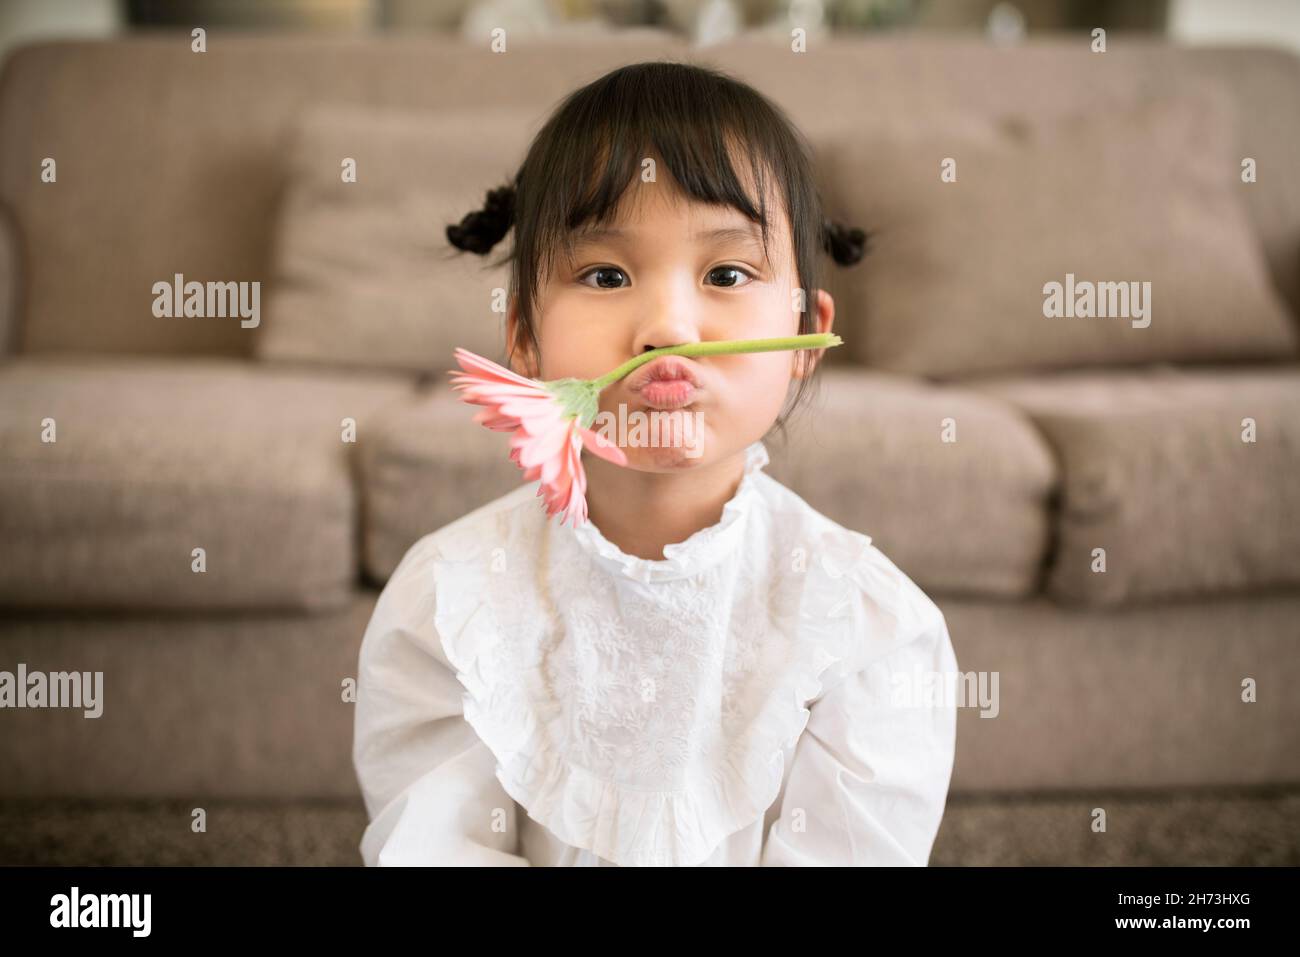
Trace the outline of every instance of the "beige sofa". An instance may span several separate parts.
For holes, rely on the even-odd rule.
[[[1004,132],[1131,96],[1212,83],[1235,106],[1229,156],[1256,158],[1259,177],[1239,197],[1266,281],[1294,324],[1300,297],[1300,60],[1262,50],[1185,50],[1115,39],[1101,61],[1074,37],[999,50],[975,40],[837,39],[802,57],[757,40],[702,51],[646,35],[588,45],[520,43],[505,57],[445,40],[331,40],[214,35],[205,54],[191,53],[187,37],[163,35],[108,42],[40,44],[15,51],[0,74],[0,200],[5,210],[0,431],[0,669],[103,671],[104,715],[90,721],[71,711],[17,710],[0,715],[0,792],[6,795],[355,797],[348,684],[377,590],[413,540],[514,487],[519,478],[498,437],[476,426],[436,372],[368,362],[362,337],[342,350],[270,349],[295,290],[332,277],[286,278],[284,211],[302,198],[289,131],[316,107],[424,112],[471,136],[476,109],[544,114],[567,91],[617,64],[661,56],[696,57],[746,78],[786,107],[826,158],[826,191],[847,220],[874,214],[861,197],[879,194],[852,136],[897,145],[917,136],[960,141],[958,185],[980,174],[964,157],[1001,148],[981,121],[998,116]],[[943,607],[962,669],[999,674],[998,716],[962,708],[953,792],[1232,785],[1300,781],[1300,530],[1300,365],[1277,332],[1226,314],[1186,337],[1055,344],[1061,355],[1020,355],[1017,338],[997,340],[1005,271],[957,274],[978,315],[936,301],[902,327],[898,318],[952,274],[909,275],[883,230],[861,270],[833,276],[847,348],[830,352],[819,403],[786,443],[772,439],[770,472],[835,520],[865,532]],[[175,275],[267,283],[258,329],[230,318],[154,316],[152,285]],[[1154,259],[1203,234],[1197,205],[1142,214],[1168,239],[1148,246]],[[1235,261],[1176,279],[1190,313],[1254,267]],[[979,219],[983,236],[1009,241],[1049,183]],[[936,340],[976,337],[957,366],[928,373]],[[466,168],[460,188],[479,195],[509,163]],[[949,231],[945,255],[980,254],[986,241]],[[1237,432],[1247,416],[1260,428],[1246,462]],[[1005,365],[964,376],[971,357]],[[1097,543],[1107,547],[1107,571],[1093,572]],[[1242,702],[1243,680],[1257,681],[1258,701]],[[922,153],[936,183],[943,156]],[[1188,328],[1160,312],[1159,330]]]

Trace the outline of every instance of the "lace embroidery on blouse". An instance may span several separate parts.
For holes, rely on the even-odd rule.
[[[493,535],[485,536],[480,525],[450,525],[438,542],[434,571],[436,624],[446,656],[464,687],[464,716],[498,759],[497,776],[508,794],[564,842],[619,865],[692,865],[704,861],[725,838],[761,817],[778,795],[784,774],[784,750],[798,741],[831,666],[856,667],[868,633],[896,633],[908,604],[867,538],[829,523],[786,527],[774,519],[772,504],[789,491],[759,470],[769,459],[761,442],[748,447],[744,477],[718,523],[664,549],[666,558],[655,562],[622,553],[589,524],[576,529],[549,523],[533,498],[523,493],[492,516]],[[886,600],[877,604],[854,599],[869,590]],[[798,568],[798,548],[814,557]]]

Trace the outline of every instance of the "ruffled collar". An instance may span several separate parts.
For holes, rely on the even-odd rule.
[[[715,565],[739,548],[744,535],[745,520],[756,498],[757,474],[771,459],[761,439],[746,447],[744,472],[736,491],[724,506],[720,519],[716,524],[696,531],[684,541],[665,545],[663,559],[651,560],[627,554],[603,535],[593,522],[589,521],[575,528],[565,524],[561,533],[571,535],[574,542],[591,556],[594,562],[612,572],[640,582],[657,582],[692,576]]]
[[[634,571],[678,561],[673,570],[740,548],[758,563],[798,545],[819,558],[798,575],[782,575],[757,588],[749,575],[721,576],[707,588],[623,589],[616,580],[592,582],[589,567],[547,547],[553,534],[527,484],[493,508],[446,527],[438,534],[432,571],[434,620],[443,655],[462,685],[463,716],[496,758],[495,776],[510,797],[562,842],[620,866],[701,864],[731,835],[761,819],[777,798],[785,775],[785,752],[795,746],[810,716],[809,703],[888,646],[894,636],[915,634],[918,593],[862,535],[841,529],[791,497],[779,524],[740,521],[751,497],[784,496],[779,483],[755,485],[767,450],[751,446],[745,478],[719,523],[670,548],[675,555],[658,563],[633,558],[626,566]],[[743,524],[747,541],[719,542]]]

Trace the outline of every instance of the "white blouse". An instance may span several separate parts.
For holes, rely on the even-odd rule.
[[[745,474],[717,523],[665,548],[661,561],[629,556],[607,540],[590,521],[576,528],[545,516],[534,480],[422,538],[407,553],[379,597],[360,650],[353,759],[370,819],[360,847],[366,865],[762,865],[926,865],[943,813],[955,752],[954,702],[901,694],[929,673],[955,674],[957,665],[943,616],[933,602],[862,534],[836,525],[762,470],[770,458],[761,440],[747,448]]]

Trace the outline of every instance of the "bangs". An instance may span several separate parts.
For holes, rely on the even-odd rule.
[[[759,226],[765,253],[769,246],[771,219],[768,196],[771,177],[764,155],[743,145],[735,130],[693,119],[689,126],[630,130],[617,140],[608,127],[592,131],[593,143],[580,154],[599,158],[574,170],[571,186],[563,191],[545,217],[539,219],[536,233],[543,256],[538,264],[539,280],[556,267],[559,256],[572,261],[575,242],[589,231],[613,226],[628,189],[642,177],[667,185],[676,199],[731,207]],[[745,165],[736,169],[737,158]]]
[[[733,208],[759,227],[765,254],[769,252],[773,213],[768,198],[784,207],[794,234],[795,270],[803,289],[814,283],[820,223],[820,204],[812,185],[810,152],[806,143],[780,111],[748,86],[699,66],[653,61],[620,68],[568,96],[537,135],[516,179],[516,223],[512,293],[518,298],[520,314],[530,326],[541,283],[575,256],[575,242],[585,231],[613,226],[627,189],[638,179],[652,176],[657,183],[669,178],[677,198]]]

